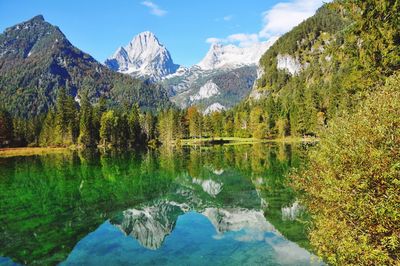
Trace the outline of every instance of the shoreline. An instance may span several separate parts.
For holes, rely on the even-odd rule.
[[[26,156],[41,155],[59,153],[63,153],[68,152],[72,149],[65,147],[16,147],[12,148],[0,148],[0,158],[14,157],[19,156]]]
[[[309,143],[317,142],[320,140],[317,138],[306,137],[308,138],[293,137],[272,139],[237,138],[237,137],[219,137],[215,138],[182,139],[175,142],[174,145],[188,146],[209,145],[244,145],[262,143]],[[4,148],[0,148],[0,158],[23,156],[43,155],[47,154],[62,153],[69,152],[80,148],[75,146],[73,147],[22,147]]]
[[[210,138],[188,139],[183,139],[178,141],[176,144],[185,146],[198,145],[220,145],[218,144],[227,145],[237,145],[246,144],[267,143],[297,143],[302,142],[309,143],[318,142],[320,138],[310,137],[303,138],[301,137],[288,137],[284,138],[266,139],[245,138],[231,137],[216,137],[214,138]]]

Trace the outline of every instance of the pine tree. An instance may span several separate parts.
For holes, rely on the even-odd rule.
[[[80,115],[79,132],[78,143],[84,147],[90,147],[94,145],[95,145],[93,122],[93,109],[90,103],[86,93],[82,96],[80,103],[81,104]]]
[[[150,140],[154,140],[156,137],[156,129],[155,131],[156,120],[154,116],[149,112],[145,112],[141,117],[141,127],[143,136],[143,143],[141,144],[147,144]]]
[[[113,138],[112,140],[113,135],[114,119],[114,111],[110,110],[103,113],[101,118],[100,125],[100,129],[99,133],[100,137],[100,141],[102,146],[106,146],[113,143]]]
[[[39,138],[39,145],[43,147],[48,146],[52,146],[56,144],[56,134],[57,134],[55,125],[56,123],[56,115],[54,111],[53,110],[49,110],[44,120],[42,129],[41,130]]]
[[[224,118],[224,122],[223,129],[225,138],[226,137],[233,137],[234,135],[234,120],[232,115],[230,114]]]
[[[132,107],[128,117],[129,133],[129,141],[130,145],[137,144],[139,144],[141,140],[141,135],[140,116],[140,110],[138,104],[134,104]]]
[[[223,134],[223,114],[220,112],[212,112],[210,116],[211,116],[212,134],[213,137],[221,137]]]
[[[93,135],[95,144],[100,142],[100,134],[99,136],[101,119],[103,113],[107,111],[107,105],[106,100],[104,97],[100,97],[99,101],[98,102],[93,108],[93,119],[92,123],[93,127]]]
[[[187,118],[189,125],[189,133],[190,137],[194,137],[195,138],[199,137],[201,138],[202,137],[202,133],[203,121],[201,113],[198,111],[197,107],[193,106],[192,106],[188,108],[187,113]]]
[[[10,113],[4,110],[0,110],[0,147],[3,146],[7,146],[11,144],[13,136],[13,122]]]
[[[75,143],[77,137],[79,132],[78,129],[78,119],[76,105],[75,101],[72,97],[67,95],[64,89],[61,89],[58,95],[56,105],[56,120],[55,124],[56,128],[55,143],[57,145],[67,146]]]

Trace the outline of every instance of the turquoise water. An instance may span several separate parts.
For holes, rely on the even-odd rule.
[[[261,265],[318,265],[323,264],[310,253],[305,228],[308,218],[304,209],[296,200],[295,194],[287,185],[285,174],[292,167],[301,165],[303,161],[303,148],[299,146],[279,145],[243,145],[239,146],[221,146],[124,153],[77,153],[0,159],[1,219],[1,229],[0,265],[26,264],[33,265]]]

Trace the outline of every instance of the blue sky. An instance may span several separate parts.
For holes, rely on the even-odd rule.
[[[203,58],[212,42],[231,43],[243,46],[250,45],[255,42],[266,41],[268,38],[282,34],[304,19],[312,15],[318,7],[322,5],[322,0],[224,0],[120,0],[0,0],[0,32],[8,27],[29,19],[35,15],[42,14],[48,22],[58,26],[73,44],[102,62],[120,46],[124,46],[138,33],[148,30],[154,32],[161,42],[165,45],[172,55],[174,62],[188,66],[195,64]]]

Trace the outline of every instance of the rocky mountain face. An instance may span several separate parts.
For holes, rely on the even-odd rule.
[[[167,90],[170,100],[180,107],[184,108],[193,105],[197,106],[206,113],[228,109],[247,96],[257,76],[257,63],[264,52],[271,46],[275,39],[268,42],[255,44],[249,47],[240,47],[233,45],[212,44],[204,58],[196,65],[189,67],[180,66],[174,63],[170,54],[164,45],[163,46],[152,32],[143,32],[134,37],[132,41],[125,47],[120,47],[105,63],[110,69],[152,82],[158,82]]]
[[[91,101],[95,102],[103,95],[111,104],[138,102],[141,107],[151,108],[167,104],[169,102],[165,91],[159,86],[145,84],[141,81],[112,71],[98,62],[92,57],[72,45],[58,27],[52,25],[44,20],[43,16],[37,16],[27,21],[6,29],[0,36],[0,96],[3,106],[15,115],[27,117],[46,112],[54,103],[60,88],[65,88],[68,93],[77,99],[82,91],[87,91]]]
[[[197,66],[192,67],[182,75],[176,75],[165,78],[161,83],[168,93],[171,101],[183,108],[194,105],[198,106],[202,110],[216,110],[217,105],[219,110],[228,109],[247,96],[253,85],[256,79],[257,73],[257,69],[255,65],[251,65],[234,68],[221,68],[206,70],[201,69]]]
[[[257,43],[247,47],[239,47],[231,44],[227,45],[223,45],[218,43],[213,43],[210,48],[205,57],[197,64],[201,69],[205,70],[223,68],[232,68],[240,66],[251,65],[256,65],[261,57],[265,52],[276,40],[276,38],[273,38],[267,42]]]
[[[212,44],[205,57],[196,65],[184,71],[167,76],[163,81],[163,85],[169,93],[171,101],[181,107],[187,107],[193,105],[197,106],[206,114],[216,111],[220,111],[228,109],[239,102],[249,94],[257,77],[257,64],[263,53],[274,43],[276,39],[272,39],[268,42],[255,44],[249,47],[240,47],[233,45]]]
[[[124,47],[119,47],[113,56],[112,56],[104,62],[110,69],[136,77],[149,80],[154,82],[160,80],[166,76],[175,73],[180,66],[174,63],[169,52],[164,45],[161,44],[157,38],[152,32],[147,31],[141,33],[134,37],[130,43]]]

